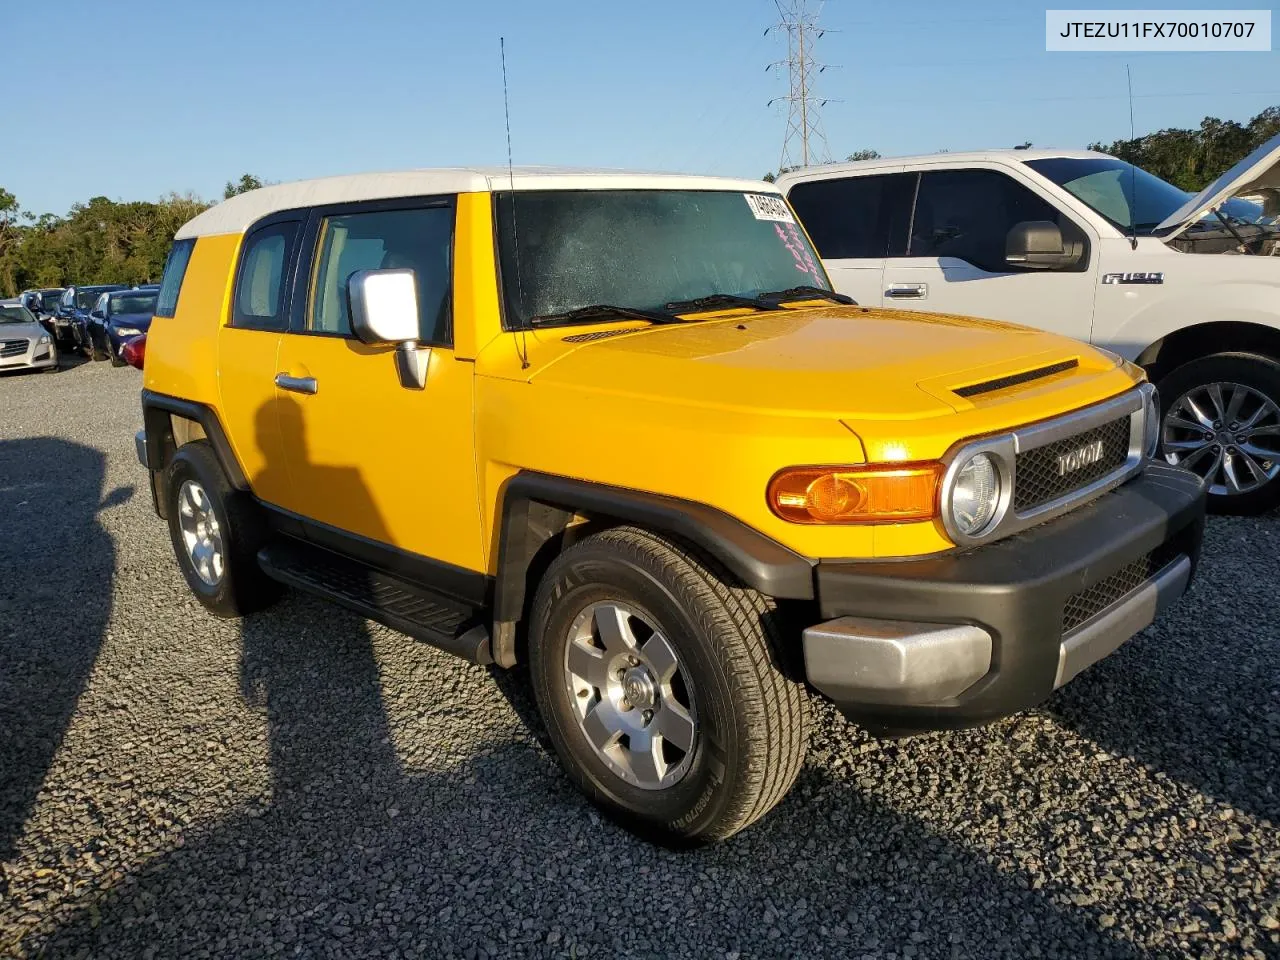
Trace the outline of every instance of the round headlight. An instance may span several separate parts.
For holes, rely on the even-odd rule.
[[[1160,440],[1161,430],[1161,418],[1160,401],[1158,392],[1153,386],[1146,395],[1145,399],[1144,420],[1144,454],[1148,459],[1156,456]]]
[[[995,460],[988,453],[979,453],[964,463],[956,473],[950,496],[950,518],[955,529],[966,537],[973,537],[982,533],[991,522],[999,506],[1001,491],[1000,475]]]

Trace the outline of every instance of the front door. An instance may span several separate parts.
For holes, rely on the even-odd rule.
[[[291,485],[279,505],[306,518],[362,538],[471,571],[484,571],[473,432],[473,363],[455,358],[452,347],[451,284],[454,207],[451,197],[422,200],[353,204],[316,211],[308,224],[289,331],[282,338],[277,359],[276,418]],[[365,345],[351,333],[346,282],[355,271],[394,267],[414,269],[418,287],[421,349],[429,351],[425,390],[400,385],[392,347]]]
[[[1086,227],[1076,223],[1027,186],[996,169],[931,169],[921,172],[907,254],[887,260],[882,276],[885,306],[995,319],[1028,325],[1086,341],[1090,339],[1094,307],[1098,238]],[[1014,270],[1004,261],[1007,232],[1018,222],[1047,220],[1058,224],[1065,236],[1083,237],[1089,250],[1080,270]]]

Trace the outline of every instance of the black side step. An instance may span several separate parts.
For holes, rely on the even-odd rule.
[[[324,597],[366,617],[474,663],[492,664],[489,632],[476,610],[451,603],[425,589],[325,549],[289,538],[263,547],[256,557],[266,575],[286,585]]]

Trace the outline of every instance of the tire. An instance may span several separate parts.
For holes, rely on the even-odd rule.
[[[1280,364],[1264,355],[1240,352],[1215,354],[1189,361],[1171,371],[1157,382],[1162,406],[1161,455],[1170,462],[1189,467],[1204,476],[1211,471],[1208,510],[1218,514],[1255,515],[1280,505]],[[1218,420],[1206,391],[1214,384],[1225,385],[1218,390],[1227,414],[1230,410],[1232,397],[1238,390],[1242,398],[1235,423],[1246,423],[1254,412],[1261,408],[1263,399],[1274,405],[1274,412],[1264,413],[1253,427],[1268,431],[1263,435],[1231,431],[1231,422]],[[1197,407],[1211,423],[1204,427],[1182,400],[1200,397]],[[1170,443],[1210,443],[1207,450],[1174,449]],[[1245,492],[1232,493],[1226,465],[1230,466]],[[1269,478],[1259,483],[1246,461],[1251,460]],[[1278,453],[1273,460],[1255,454],[1259,449]],[[1202,428],[1202,433],[1179,426],[1193,424]],[[1220,456],[1224,465],[1211,469]]]
[[[178,564],[191,590],[205,607],[217,616],[229,618],[240,616],[266,608],[280,596],[282,587],[263,573],[255,557],[263,542],[263,525],[253,502],[244,494],[231,486],[209,444],[201,439],[182,445],[167,468],[166,498],[169,530]],[[202,575],[187,547],[182,523],[193,520],[192,499],[187,500],[188,509],[183,510],[183,499],[188,496],[188,484],[192,484],[191,493],[201,490],[215,521],[221,561],[220,569],[207,567]]]
[[[107,342],[107,353],[111,363],[112,367],[123,367],[127,365],[126,361],[119,356],[118,351],[113,349],[109,340]]]
[[[681,845],[719,840],[738,832],[768,812],[790,789],[802,765],[807,741],[807,696],[801,684],[784,675],[781,631],[773,601],[735,583],[716,562],[670,540],[637,528],[619,527],[593,535],[566,549],[549,567],[536,592],[530,620],[529,657],[535,700],[564,769],[582,792],[616,821],[650,839]],[[575,637],[598,636],[590,610],[608,611],[614,603],[622,611],[644,657],[653,652],[647,627],[664,636],[679,663],[668,690],[664,685],[651,703],[654,730],[674,699],[695,722],[688,750],[660,748],[671,784],[653,780],[647,788],[630,781],[589,741],[578,704],[592,704],[587,713],[609,702],[599,686],[585,696],[571,692],[568,656]],[[642,719],[645,711],[626,708],[627,700],[612,716]],[[634,738],[610,748],[630,758]]]
[[[99,349],[97,342],[92,333],[87,331],[86,337],[88,342],[86,352],[92,361],[102,361],[108,359],[108,353]]]

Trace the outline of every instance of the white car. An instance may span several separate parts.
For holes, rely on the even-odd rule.
[[[824,258],[835,287],[865,306],[889,306],[1006,320],[1059,332],[1111,350],[1145,367],[1163,397],[1162,452],[1168,461],[1194,470],[1208,481],[1211,509],[1254,514],[1280,502],[1280,153],[1277,135],[1195,197],[1112,156],[1089,151],[1005,150],[878,160],[805,169],[777,179]]]
[[[58,362],[57,349],[49,333],[22,303],[15,300],[0,300],[0,372],[23,369],[31,370],[40,369],[52,372],[57,370]]]

